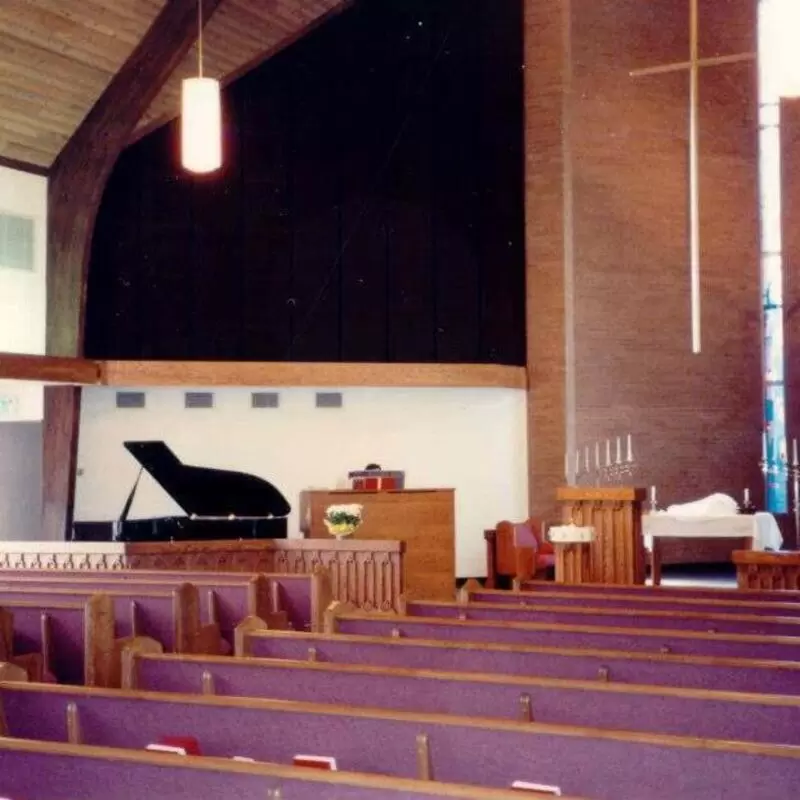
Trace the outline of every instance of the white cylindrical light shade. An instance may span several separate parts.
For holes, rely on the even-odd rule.
[[[185,169],[197,173],[207,173],[219,169],[222,164],[222,142],[221,87],[219,81],[210,78],[196,77],[183,80],[182,89],[181,144],[181,160]]]

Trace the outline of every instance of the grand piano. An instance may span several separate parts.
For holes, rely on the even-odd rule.
[[[140,465],[140,470],[118,520],[102,522],[74,522],[72,541],[151,542],[238,539],[287,538],[287,519],[292,507],[277,488],[267,481],[249,474],[183,464],[164,441],[130,441],[123,444]],[[144,472],[148,473],[187,515],[179,516],[129,520],[128,516],[139,482]]]

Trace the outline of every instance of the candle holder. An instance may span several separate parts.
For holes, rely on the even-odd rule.
[[[759,467],[767,486],[771,478],[774,482],[787,482],[791,478],[791,505],[795,530],[796,540],[800,540],[800,464],[795,454],[791,466],[785,455],[781,454],[777,462],[772,462],[763,456],[759,461]]]

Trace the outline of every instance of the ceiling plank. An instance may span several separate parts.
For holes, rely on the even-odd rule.
[[[89,385],[96,385],[102,382],[103,366],[100,362],[77,358],[70,358],[0,352],[0,380],[21,380],[48,383],[59,383]]]
[[[197,38],[197,0],[168,0],[141,40],[112,79],[52,165],[48,186],[47,353],[54,356],[77,357],[83,353],[86,282],[92,237],[98,208],[107,180],[120,153],[127,143],[138,122]],[[79,423],[80,389],[73,387],[46,388],[43,466],[43,535],[45,539],[60,540],[70,531],[73,512]],[[201,0],[205,22],[213,15],[222,0]]]

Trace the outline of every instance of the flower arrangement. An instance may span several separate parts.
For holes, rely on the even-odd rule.
[[[358,504],[347,504],[343,505],[332,505],[327,508],[323,520],[329,532],[338,539],[352,535],[355,531],[362,523],[362,514],[363,506]]]

